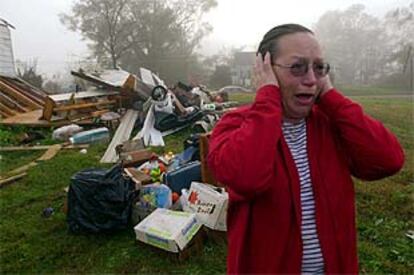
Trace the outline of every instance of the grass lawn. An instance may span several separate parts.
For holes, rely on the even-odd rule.
[[[224,273],[226,260],[226,246],[209,240],[205,244],[203,255],[191,258],[187,261],[179,263],[135,242],[135,236],[132,229],[109,235],[72,235],[68,233],[64,214],[62,210],[65,193],[63,189],[69,185],[70,177],[79,170],[94,167],[109,167],[98,164],[106,148],[106,144],[90,147],[87,154],[80,154],[78,150],[62,150],[51,160],[41,163],[29,171],[28,176],[13,184],[0,189],[0,273],[158,273],[201,274]],[[414,141],[413,102],[412,98],[356,98],[363,105],[368,113],[384,122],[399,138],[406,152],[406,163],[402,173],[381,181],[368,183],[356,181],[360,268],[362,273],[412,273],[414,269],[414,242],[405,235],[408,230],[414,230],[413,216],[414,212]],[[0,173],[25,164],[36,158],[40,152],[20,153],[2,153]],[[156,151],[182,151],[182,141],[192,132],[187,130],[166,138],[167,147]],[[11,129],[2,127],[0,131],[0,146],[15,143]],[[254,95],[231,95],[231,100],[250,101]],[[42,210],[47,207],[52,207],[56,210],[50,218],[42,218]]]

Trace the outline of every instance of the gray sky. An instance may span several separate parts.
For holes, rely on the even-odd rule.
[[[253,50],[266,31],[278,24],[292,22],[298,23],[311,27],[323,13],[329,10],[345,9],[353,4],[360,3],[365,5],[368,13],[381,17],[389,9],[401,6],[406,6],[411,0],[290,0],[218,0],[219,5],[205,17],[214,28],[213,33],[204,39],[201,51],[206,54],[216,53],[220,50],[234,46],[246,46],[245,50]],[[54,73],[66,73],[70,65],[86,56],[88,52],[85,41],[82,41],[80,35],[67,30],[59,21],[58,15],[63,12],[69,12],[74,0],[0,0],[0,17],[6,20],[17,28],[11,31],[15,58],[26,62],[37,58],[39,72],[50,75]]]

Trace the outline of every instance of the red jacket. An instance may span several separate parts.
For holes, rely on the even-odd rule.
[[[292,157],[283,136],[281,128],[282,120],[281,98],[279,87],[268,85],[259,90],[251,107],[243,107],[224,116],[215,127],[209,142],[208,164],[219,181],[227,186],[230,196],[228,215],[228,273],[300,273],[302,255],[300,193],[299,177]],[[307,148],[316,209],[316,224],[325,265],[325,273],[358,273],[356,237],[354,188],[351,175],[366,180],[376,180],[393,174],[400,170],[404,161],[403,151],[396,137],[379,122],[364,114],[361,107],[333,89],[323,96],[318,104],[314,106],[307,119]]]

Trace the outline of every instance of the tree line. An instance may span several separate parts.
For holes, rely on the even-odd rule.
[[[231,71],[234,53],[244,47],[224,50],[220,53],[209,57],[202,57],[197,51],[203,38],[212,31],[211,25],[203,20],[203,16],[218,5],[216,0],[77,0],[69,13],[60,15],[61,22],[72,31],[79,32],[89,47],[92,59],[102,68],[121,68],[132,73],[137,73],[140,67],[145,67],[160,75],[168,83],[174,83],[178,81],[203,83],[215,88],[231,84]],[[348,85],[369,85],[390,86],[413,90],[414,28],[414,1],[406,6],[393,8],[380,18],[367,13],[364,6],[360,4],[353,5],[344,10],[333,10],[325,12],[312,27],[324,48],[327,61],[332,65],[332,76],[336,83]],[[28,67],[29,75],[34,75]]]

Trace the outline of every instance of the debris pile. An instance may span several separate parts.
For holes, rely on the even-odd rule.
[[[47,95],[39,90],[28,101],[26,91],[33,88],[22,84],[16,89],[19,79],[0,78],[0,95],[8,100],[5,108],[0,104],[2,117],[0,124],[56,127],[51,138],[62,143],[47,147],[46,153],[34,162],[0,180],[6,184],[25,176],[28,169],[41,161],[49,160],[62,148],[82,148],[82,153],[87,153],[85,146],[99,142],[110,142],[99,162],[113,164],[108,170],[91,168],[77,172],[70,180],[66,205],[69,230],[74,233],[86,232],[90,233],[109,232],[126,228],[133,224],[137,240],[179,255],[180,259],[193,253],[190,247],[201,249],[205,230],[226,232],[226,216],[228,196],[226,190],[217,183],[209,171],[205,160],[208,149],[208,134],[223,113],[237,106],[237,102],[229,102],[226,93],[213,93],[203,86],[191,87],[181,82],[169,88],[157,75],[142,67],[137,75],[120,70],[109,70],[91,73],[80,70],[71,74],[93,87],[86,90],[67,94]],[[192,133],[184,142],[182,152],[175,154],[171,152],[160,154],[153,153],[152,146],[165,146],[163,137],[189,127]],[[19,112],[15,111],[13,106],[19,106]]]

